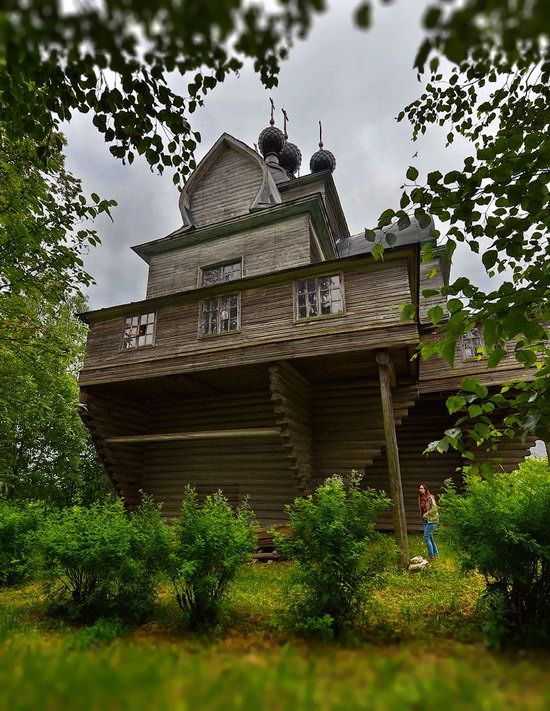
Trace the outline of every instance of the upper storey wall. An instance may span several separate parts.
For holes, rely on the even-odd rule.
[[[200,268],[227,261],[242,258],[243,276],[255,276],[298,266],[310,263],[310,231],[309,216],[303,215],[286,220],[194,245],[154,255],[150,258],[149,274],[146,299],[187,290],[195,289],[199,286]]]
[[[217,223],[249,213],[251,205],[261,186],[263,177],[262,171],[260,166],[241,153],[234,150],[225,150],[198,183],[191,194],[189,210],[193,225],[198,228]]]
[[[415,323],[401,321],[399,304],[412,300],[410,281],[413,270],[407,254],[381,263],[366,261],[334,261],[304,267],[264,279],[231,282],[150,303],[132,304],[94,314],[88,339],[86,358],[80,381],[83,385],[96,383],[198,371],[277,360],[394,347],[405,348],[418,342],[418,331]],[[345,307],[341,314],[302,320],[296,318],[296,281],[341,273]],[[201,336],[201,302],[221,293],[239,294],[240,326],[238,331],[210,336]],[[126,318],[133,315],[156,312],[155,345],[126,350],[121,347]]]

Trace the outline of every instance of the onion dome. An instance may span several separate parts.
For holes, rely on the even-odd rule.
[[[287,172],[294,176],[300,167],[302,160],[302,154],[296,145],[287,141],[279,157],[279,163]]]
[[[333,153],[323,148],[322,133],[322,126],[319,120],[319,134],[320,138],[319,143],[319,150],[313,154],[310,160],[310,169],[312,173],[322,172],[327,170],[332,173],[335,169],[336,165],[336,160]]]
[[[310,160],[310,170],[314,173],[328,170],[332,173],[336,166],[336,159],[332,152],[322,149],[313,154]]]
[[[258,147],[264,158],[268,155],[274,153],[278,155],[282,152],[285,146],[285,140],[283,132],[273,125],[270,125],[261,132],[258,139]]]

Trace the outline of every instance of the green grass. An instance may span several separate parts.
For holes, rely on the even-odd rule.
[[[477,576],[463,576],[443,546],[442,557],[421,574],[392,571],[370,601],[361,628],[338,643],[321,643],[292,636],[281,623],[287,589],[289,564],[246,565],[231,588],[220,627],[208,634],[189,634],[180,622],[170,589],[164,590],[155,619],[131,629],[111,619],[81,628],[49,617],[37,583],[0,590],[0,707],[12,710],[25,709],[179,709],[295,711],[314,709],[428,710],[479,709],[483,710],[520,709],[550,709],[550,656],[539,653],[500,653],[485,649],[476,603],[483,584]],[[421,540],[414,539],[413,554],[421,551]]]

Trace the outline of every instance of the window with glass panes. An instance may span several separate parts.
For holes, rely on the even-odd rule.
[[[201,268],[202,276],[202,286],[211,286],[215,284],[231,281],[242,277],[242,260],[238,259],[231,262],[210,267],[205,267]]]
[[[297,319],[304,319],[343,313],[342,279],[340,275],[332,275],[296,282],[297,306]]]
[[[155,313],[149,313],[125,318],[125,324],[123,340],[123,348],[126,349],[152,345],[154,341]]]
[[[239,320],[239,294],[234,294],[210,299],[203,301],[201,307],[201,335],[211,335],[227,333],[239,330],[240,325]]]
[[[476,327],[467,332],[461,337],[461,341],[463,360],[469,360],[476,359],[480,354],[477,350],[484,347],[484,343],[482,333],[480,328]]]

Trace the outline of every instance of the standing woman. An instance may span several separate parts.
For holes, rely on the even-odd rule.
[[[424,531],[423,536],[428,552],[428,558],[433,559],[439,555],[438,549],[434,539],[433,534],[439,522],[438,508],[434,497],[430,492],[428,488],[425,484],[420,484],[418,491],[419,495],[418,500],[420,513],[423,523]]]

